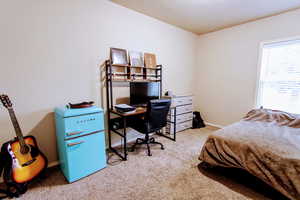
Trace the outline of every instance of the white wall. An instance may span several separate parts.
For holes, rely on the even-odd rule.
[[[198,40],[197,61],[197,88],[195,92],[196,96],[195,106],[203,115],[205,121],[219,125],[227,125],[241,119],[250,109],[254,108],[255,100],[255,96],[259,50],[259,46],[260,42],[298,36],[300,35],[300,9],[276,16],[211,33],[199,36]]]
[[[14,0],[2,0],[0,10],[0,88],[0,93],[6,93],[11,97],[22,128],[25,134],[31,134],[37,137],[40,147],[46,154],[51,162],[56,160],[55,127],[53,113],[54,107],[64,105],[69,102],[74,102],[86,100],[94,100],[98,105],[102,105],[101,87],[99,75],[99,65],[109,56],[109,47],[118,47],[133,50],[152,52],[156,54],[159,63],[165,66],[163,74],[163,86],[165,90],[170,89],[177,93],[192,93],[194,68],[196,64],[196,44],[197,36],[193,34],[114,4],[106,0],[28,0],[24,1]],[[0,108],[0,143],[9,140],[15,135],[5,108]]]

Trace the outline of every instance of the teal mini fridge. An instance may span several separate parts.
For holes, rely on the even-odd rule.
[[[105,139],[103,110],[97,107],[93,106],[88,108],[72,109],[65,107],[55,109],[56,132],[57,140],[57,146],[61,170],[69,183],[74,182],[97,171],[106,167]]]

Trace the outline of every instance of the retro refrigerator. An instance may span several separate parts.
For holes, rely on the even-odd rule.
[[[72,109],[65,107],[55,109],[56,132],[57,140],[57,147],[59,156],[60,166],[61,169],[68,182],[74,182],[97,171],[106,167],[105,139],[103,110],[95,106],[91,107],[78,109]]]

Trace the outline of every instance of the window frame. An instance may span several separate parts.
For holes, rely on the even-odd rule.
[[[292,37],[291,37],[280,39],[265,41],[260,42],[259,45],[259,50],[257,70],[256,85],[255,89],[255,93],[254,108],[259,108],[262,106],[261,103],[261,86],[260,84],[262,67],[263,53],[263,49],[265,45],[268,45],[276,43],[286,42],[296,40],[300,40],[300,36],[294,36]]]

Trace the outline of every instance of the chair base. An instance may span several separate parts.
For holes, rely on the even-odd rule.
[[[139,145],[146,144],[147,146],[147,148],[148,156],[152,156],[150,148],[150,144],[158,144],[160,145],[162,150],[164,150],[164,148],[163,144],[155,141],[155,138],[151,137],[153,138],[148,138],[146,137],[145,139],[141,138],[137,138],[135,143],[131,148],[131,152],[135,151],[136,146]]]

